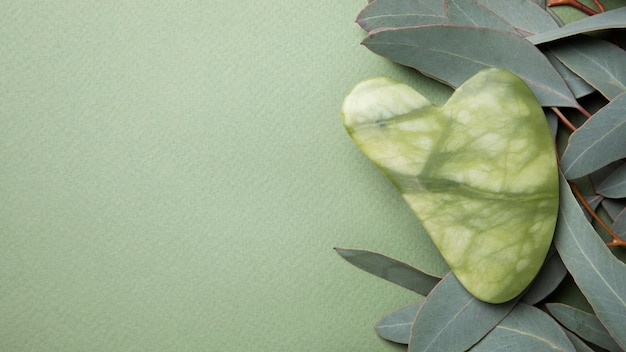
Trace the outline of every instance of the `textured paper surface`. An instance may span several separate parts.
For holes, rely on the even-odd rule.
[[[437,104],[445,101],[449,91],[383,60],[359,45],[363,33],[353,21],[365,1],[265,2],[243,0],[199,2],[8,2],[0,13],[0,244],[0,351],[239,351],[389,351],[402,350],[377,338],[372,327],[383,314],[420,298],[410,292],[357,270],[334,253],[332,246],[352,246],[380,251],[441,274],[443,262],[398,193],[379,171],[359,152],[341,126],[340,109],[342,99],[358,80],[381,75],[408,82]]]

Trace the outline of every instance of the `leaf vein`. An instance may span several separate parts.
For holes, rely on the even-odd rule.
[[[601,137],[596,139],[579,153],[578,156],[573,159],[568,168],[567,168],[563,171],[566,173],[577,163],[580,158],[584,157],[589,151],[591,149],[596,145],[601,142],[611,134],[617,129],[621,127],[622,125],[626,124],[626,120],[625,120],[620,123],[616,124],[613,128],[609,130]],[[579,129],[578,133],[581,133]],[[585,127],[580,127],[583,128]]]
[[[439,337],[454,320],[476,299],[473,298],[469,300],[468,299],[467,303],[462,306],[450,320],[446,323],[434,337],[426,347],[425,351],[426,350],[432,346],[434,342],[436,342],[439,338]]]

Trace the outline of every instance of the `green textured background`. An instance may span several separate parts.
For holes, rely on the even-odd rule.
[[[372,327],[384,313],[420,298],[413,293],[353,268],[333,251],[333,246],[361,247],[380,251],[440,273],[443,263],[407,206],[383,175],[363,156],[344,131],[340,119],[341,101],[354,84],[363,79],[384,74],[410,83],[439,104],[450,91],[378,57],[359,45],[364,33],[353,21],[366,1],[209,1],[4,1],[0,6],[0,317],[0,351],[395,351],[401,349],[376,337]]]
[[[404,349],[377,338],[372,327],[384,313],[420,299],[416,294],[355,269],[332,250],[333,246],[359,247],[380,251],[442,275],[446,267],[398,192],[352,142],[341,126],[340,109],[344,95],[360,80],[381,75],[408,82],[438,105],[444,102],[450,90],[380,58],[359,45],[364,33],[353,21],[366,0],[302,2],[286,1],[208,1],[0,1],[0,351],[399,351]]]
[[[340,109],[342,99],[359,80],[381,75],[408,82],[434,102],[443,104],[450,90],[384,60],[358,44],[364,32],[352,21],[367,1],[215,1],[1,1],[0,10],[0,351],[400,351],[400,347],[383,341],[374,334],[373,325],[384,313],[420,299],[417,295],[354,268],[333,252],[333,246],[361,247],[380,251],[440,274],[445,270],[442,260],[397,191],[351,141],[341,126]]]

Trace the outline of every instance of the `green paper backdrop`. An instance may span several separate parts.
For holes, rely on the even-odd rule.
[[[301,1],[22,1],[4,1],[0,6],[0,332],[0,351],[399,351],[403,348],[377,338],[372,327],[383,314],[422,297],[353,268],[333,251],[333,245],[374,249],[442,275],[446,267],[398,192],[352,142],[341,126],[340,108],[343,98],[359,80],[382,75],[409,83],[434,102],[443,104],[451,90],[380,58],[359,45],[364,33],[353,21],[366,0],[305,2]]]

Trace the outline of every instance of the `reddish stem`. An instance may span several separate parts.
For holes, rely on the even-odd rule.
[[[593,0],[594,3],[601,13],[605,12],[605,9],[603,5],[601,4],[599,0]]]
[[[598,12],[592,9],[581,3],[577,0],[552,0],[547,3],[547,6],[570,6],[575,8],[587,14],[588,15],[592,16],[598,13]],[[598,5],[597,0],[593,0],[595,4]],[[599,5],[598,7],[602,9],[603,9],[603,5]]]
[[[586,109],[579,105],[577,108],[577,110],[581,113],[588,119],[592,117],[592,114],[586,110]]]
[[[551,108],[555,113],[558,117],[561,122],[562,123],[569,129],[573,132],[577,129],[564,115],[558,108],[559,107],[551,107]]]

